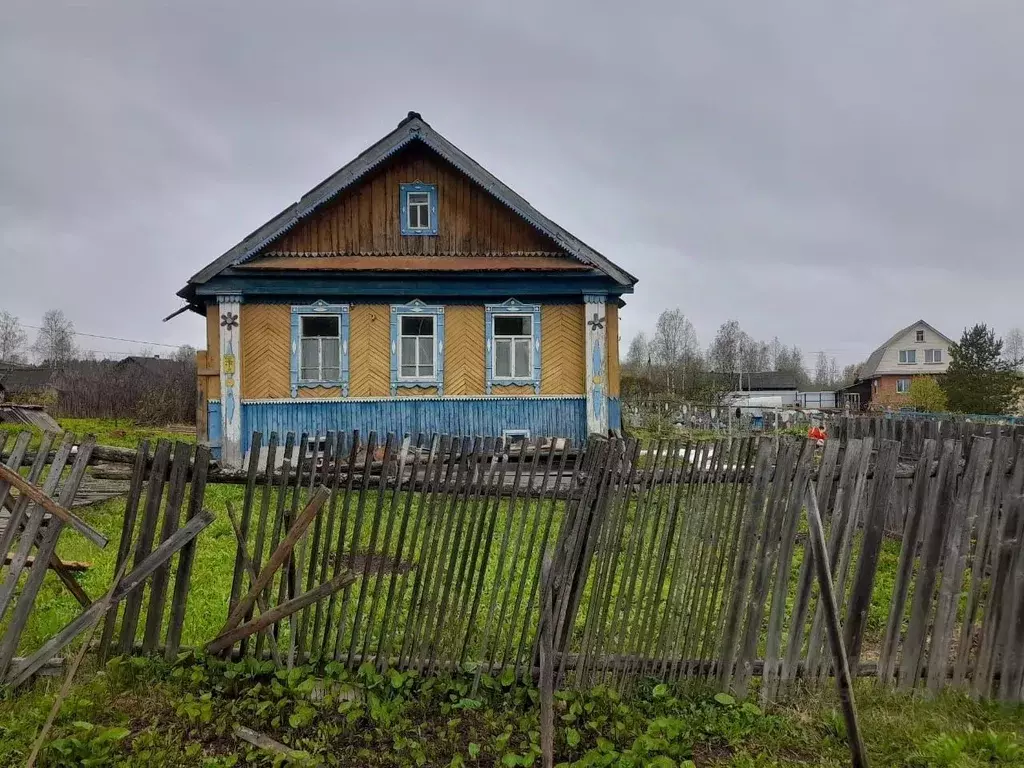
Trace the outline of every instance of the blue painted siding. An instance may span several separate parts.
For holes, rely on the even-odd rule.
[[[619,398],[608,396],[608,408],[609,430],[621,430],[621,404]]]
[[[214,458],[220,458],[221,430],[221,406],[219,401],[215,400],[208,400],[207,407],[208,441],[211,447],[211,453]],[[244,413],[243,415],[243,426],[244,424]]]
[[[242,402],[243,450],[247,450],[250,437],[254,431],[260,431],[266,436],[275,431],[282,435],[290,431],[322,434],[329,430],[346,431],[358,429],[362,432],[429,433],[461,435],[501,436],[504,430],[530,430],[532,436],[553,436],[570,438],[575,445],[582,445],[586,437],[586,404],[584,398],[444,398],[411,396],[392,399],[356,400],[296,400]]]

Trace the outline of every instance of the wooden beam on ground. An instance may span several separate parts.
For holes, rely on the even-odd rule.
[[[106,537],[48,496],[41,489],[24,479],[18,472],[0,464],[0,479],[9,484],[41,508],[70,526],[101,548],[105,547],[108,542]]]
[[[83,608],[89,608],[92,604],[92,600],[75,578],[67,567],[59,558],[55,553],[50,558],[49,566],[54,572],[69,591],[75,598]]]
[[[68,572],[83,572],[87,571],[93,567],[92,563],[80,561],[61,561],[64,570]],[[33,554],[26,559],[25,566],[29,567],[34,563],[35,557]],[[12,555],[8,554],[3,565],[11,565]]]
[[[298,760],[306,755],[300,751],[294,750],[264,734],[244,726],[239,725],[234,728],[233,732],[236,737],[258,748],[269,751],[286,758]]]
[[[211,512],[205,511],[192,519],[154,550],[111,590],[111,600],[95,602],[86,610],[20,664],[12,667],[6,682],[14,688],[27,681],[38,668],[92,624],[94,620],[142,585],[153,572],[214,521],[214,516]]]
[[[350,584],[356,580],[355,574],[345,569],[331,579],[308,591],[271,609],[252,620],[222,633],[206,646],[207,653],[216,654],[228,649],[236,643],[262,630]]]

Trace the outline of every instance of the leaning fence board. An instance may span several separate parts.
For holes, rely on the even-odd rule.
[[[77,531],[99,547],[105,547],[108,541],[106,537],[61,505],[55,502],[31,483],[14,471],[0,463],[0,479],[16,489],[27,498],[47,512]]]
[[[49,520],[38,544],[36,560],[30,569],[11,617],[11,621],[0,645],[0,675],[6,675],[16,652],[19,640],[41,587],[64,525],[60,518],[54,517]],[[57,502],[61,507],[70,507],[84,477],[95,440],[95,436],[89,435],[79,444],[75,462],[61,489]],[[8,576],[16,581],[18,576],[12,572]],[[41,510],[37,517],[42,517]]]
[[[139,523],[139,535],[135,550],[135,568],[149,554],[153,547],[167,469],[169,461],[171,445],[168,440],[160,440],[157,445],[147,486],[147,495],[142,517]],[[137,626],[143,604],[143,593],[130,594],[125,603],[121,626],[120,643],[120,652],[127,654],[134,644]]]
[[[160,541],[168,539],[179,527],[181,508],[185,498],[187,477],[191,455],[191,446],[183,441],[175,444],[168,485],[167,499],[164,507]],[[167,589],[170,576],[170,561],[167,561],[154,572],[151,583],[143,640],[143,652],[148,654],[155,650],[161,638]]]
[[[971,535],[980,504],[992,445],[991,438],[974,437],[972,443],[967,466],[960,478],[959,488],[948,528],[940,590],[929,645],[928,664],[928,688],[936,693],[945,682],[951,641],[956,621],[968,545],[967,537]]]
[[[72,621],[15,669],[6,681],[14,687],[23,683],[44,663],[89,626],[113,604],[134,593],[153,572],[183,546],[194,538],[214,520],[212,513],[204,512],[191,520],[134,566],[131,572],[124,576],[106,600],[98,601]]]
[[[130,556],[138,510],[145,482],[145,475],[149,454],[149,440],[142,439],[138,447],[127,497],[115,565],[115,572],[119,572]],[[116,603],[106,614],[100,642],[100,657],[102,662],[110,654],[118,611]]]
[[[855,577],[847,610],[845,642],[851,665],[856,666],[859,661],[864,632],[867,622],[867,614],[870,604],[884,531],[885,516],[893,491],[899,444],[894,441],[883,441],[879,448],[874,474],[874,483],[871,506],[865,525]]]
[[[879,660],[879,680],[883,683],[892,682],[895,673],[897,660],[897,647],[904,622],[905,612],[917,550],[917,545],[926,511],[925,507],[935,444],[933,440],[925,440],[918,460],[912,487],[912,498],[904,528],[900,557],[895,578],[894,591]]]
[[[938,472],[934,480],[934,491],[930,493],[926,502],[933,509],[925,518],[930,521],[927,526],[926,538],[922,551],[921,559],[899,673],[900,688],[911,688],[918,682],[922,669],[934,588],[937,579],[947,523],[950,515],[956,475],[956,464],[959,460],[960,444],[949,439],[943,443]]]

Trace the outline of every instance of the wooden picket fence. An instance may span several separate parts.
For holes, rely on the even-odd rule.
[[[211,652],[273,659],[279,665],[337,662],[353,668],[366,662],[429,674],[467,668],[479,675],[537,675],[539,607],[548,606],[556,679],[562,687],[607,684],[626,691],[639,678],[702,680],[742,695],[760,677],[760,696],[768,701],[800,685],[821,683],[833,672],[807,535],[805,500],[812,493],[823,518],[828,560],[852,671],[902,688],[960,687],[978,696],[1021,700],[1024,674],[1024,442],[1006,434],[923,441],[916,461],[901,463],[901,442],[869,437],[813,441],[759,437],[712,441],[592,439],[577,452],[561,442],[537,439],[511,445],[495,438],[328,433],[325,437],[255,435],[238,505],[229,508],[238,543],[222,631],[206,645]],[[160,442],[152,456],[143,444],[136,457],[117,562],[119,573],[163,546],[204,509],[205,486],[218,480],[205,449]],[[172,569],[170,559],[153,569],[149,588],[129,591],[122,613],[107,612],[101,644],[104,653],[178,653],[198,539],[190,539]],[[900,481],[909,487],[900,535],[886,529]]]

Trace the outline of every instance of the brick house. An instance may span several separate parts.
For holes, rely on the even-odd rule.
[[[872,353],[858,371],[856,382],[840,392],[842,396],[850,402],[853,408],[858,401],[861,408],[896,408],[909,406],[909,390],[913,379],[925,376],[941,376],[949,369],[949,346],[955,342],[922,319],[896,333]]]

